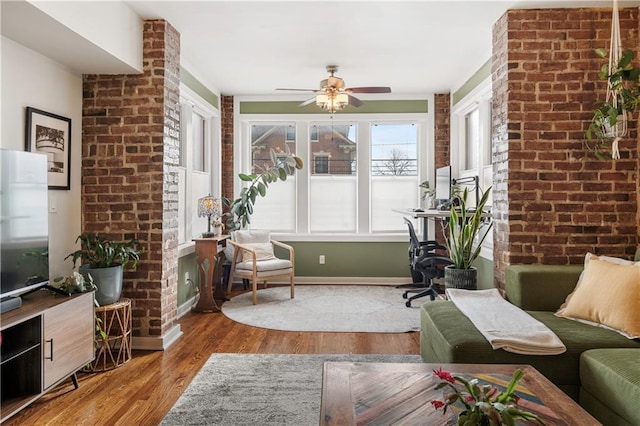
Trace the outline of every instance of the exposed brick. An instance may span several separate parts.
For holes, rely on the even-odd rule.
[[[160,336],[175,324],[177,313],[177,221],[163,220],[177,216],[177,205],[173,200],[177,171],[170,166],[177,164],[179,151],[165,148],[179,146],[179,80],[180,34],[164,20],[144,21],[143,44],[143,73],[132,75],[83,75],[83,183],[82,188],[83,230],[103,233],[109,238],[119,241],[137,238],[146,249],[137,270],[126,270],[123,296],[133,299],[133,333],[137,336]],[[162,282],[171,284],[163,287]]]

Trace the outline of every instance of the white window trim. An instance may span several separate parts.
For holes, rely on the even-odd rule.
[[[190,219],[196,206],[192,206],[188,201],[192,196],[192,173],[201,173],[209,176],[209,192],[220,197],[221,191],[221,157],[222,149],[221,145],[220,116],[219,110],[215,108],[194,91],[181,82],[180,87],[181,123],[190,123],[181,126],[181,157],[185,161],[179,167],[185,170],[186,188],[185,199],[188,203],[185,207],[185,217],[177,219],[185,222],[185,229],[186,241],[180,243],[178,247],[180,255],[188,254],[193,251],[194,244],[188,236],[192,235],[192,228]],[[193,112],[198,114],[204,118],[204,165],[205,171],[194,171],[192,162],[191,147],[187,144],[182,143],[183,139],[191,140],[191,121]]]
[[[309,128],[312,123],[331,121],[328,113],[308,114],[240,114],[240,103],[257,99],[235,96],[234,101],[234,197],[238,197],[242,186],[238,173],[250,170],[249,144],[243,144],[242,140],[250,140],[250,125],[261,122],[282,124],[295,123],[296,129],[296,155],[303,159],[306,168],[310,167],[310,152],[308,144],[299,142],[309,140]],[[370,140],[370,124],[375,124],[412,122],[418,124],[418,152],[419,182],[429,179],[433,180],[435,175],[434,162],[434,120],[433,115],[434,95],[420,97],[428,100],[429,113],[393,114],[342,114],[334,116],[334,123],[351,123],[357,126],[356,133],[360,140]],[[370,178],[358,179],[358,193],[362,194],[358,200],[358,228],[356,233],[331,233],[313,234],[309,232],[309,215],[307,203],[297,206],[297,232],[274,235],[278,238],[293,241],[406,241],[406,230],[395,233],[370,233],[370,218],[368,208],[370,204],[369,194]],[[357,158],[358,172],[367,177],[370,172],[370,149],[358,149]],[[296,184],[298,188],[299,199],[307,199],[307,190],[311,173],[301,173],[296,175]],[[402,221],[402,215],[398,213],[398,221]],[[416,184],[416,190],[419,194],[419,188]]]

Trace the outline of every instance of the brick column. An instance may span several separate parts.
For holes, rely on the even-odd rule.
[[[451,163],[450,158],[450,112],[451,108],[450,93],[443,94],[434,94],[434,132],[435,136],[434,145],[434,162],[435,168],[443,167]]]
[[[136,337],[151,338],[145,346],[161,349],[165,346],[162,341],[168,333],[179,333],[179,327],[176,323],[177,307],[177,255],[178,213],[177,167],[179,159],[179,100],[180,34],[164,20],[151,20],[144,23],[143,48],[143,73],[127,75],[85,75],[83,79],[82,226],[83,232],[96,232],[117,240],[139,239],[146,251],[135,271],[126,270],[122,296],[132,299],[133,328],[134,342]]]
[[[508,264],[529,263],[554,264],[580,264],[586,252],[631,258],[638,243],[638,144],[636,119],[631,121],[629,136],[620,143],[621,160],[598,161],[584,146],[585,134],[597,101],[605,98],[606,82],[598,79],[597,74],[604,62],[592,52],[597,47],[610,48],[611,9],[583,9],[510,10],[493,27],[494,48],[492,69],[493,91],[492,133],[494,172],[494,210],[497,215],[494,234],[494,255],[497,287],[504,286],[504,269]],[[634,49],[638,58],[638,8],[626,8],[619,11],[623,48]]]
[[[233,199],[233,165],[234,157],[233,153],[234,143],[234,100],[233,96],[221,96],[221,117],[222,139],[222,195],[231,200]]]

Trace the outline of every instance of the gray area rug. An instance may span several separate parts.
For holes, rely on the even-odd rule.
[[[289,331],[344,332],[407,332],[420,330],[419,305],[408,309],[402,296],[403,290],[388,286],[312,285],[304,285],[295,287],[295,299],[290,299],[290,287],[275,287],[258,290],[258,305],[253,305],[251,299],[253,293],[249,292],[235,297],[221,305],[223,314],[237,322],[257,327]]]
[[[163,420],[160,425],[227,425],[231,426],[254,425],[281,425],[304,426],[318,425],[319,421],[323,363],[329,361],[356,362],[422,362],[420,355],[272,355],[250,354],[213,354],[205,364]]]

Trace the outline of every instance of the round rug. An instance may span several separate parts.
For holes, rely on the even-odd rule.
[[[402,297],[403,289],[387,286],[319,285],[296,286],[294,299],[290,299],[290,287],[286,286],[261,289],[257,291],[258,305],[252,305],[252,292],[243,293],[222,304],[222,312],[229,318],[237,322],[257,327],[288,331],[349,332],[361,332],[394,333],[420,330],[419,306],[409,308],[405,306],[405,301]]]

